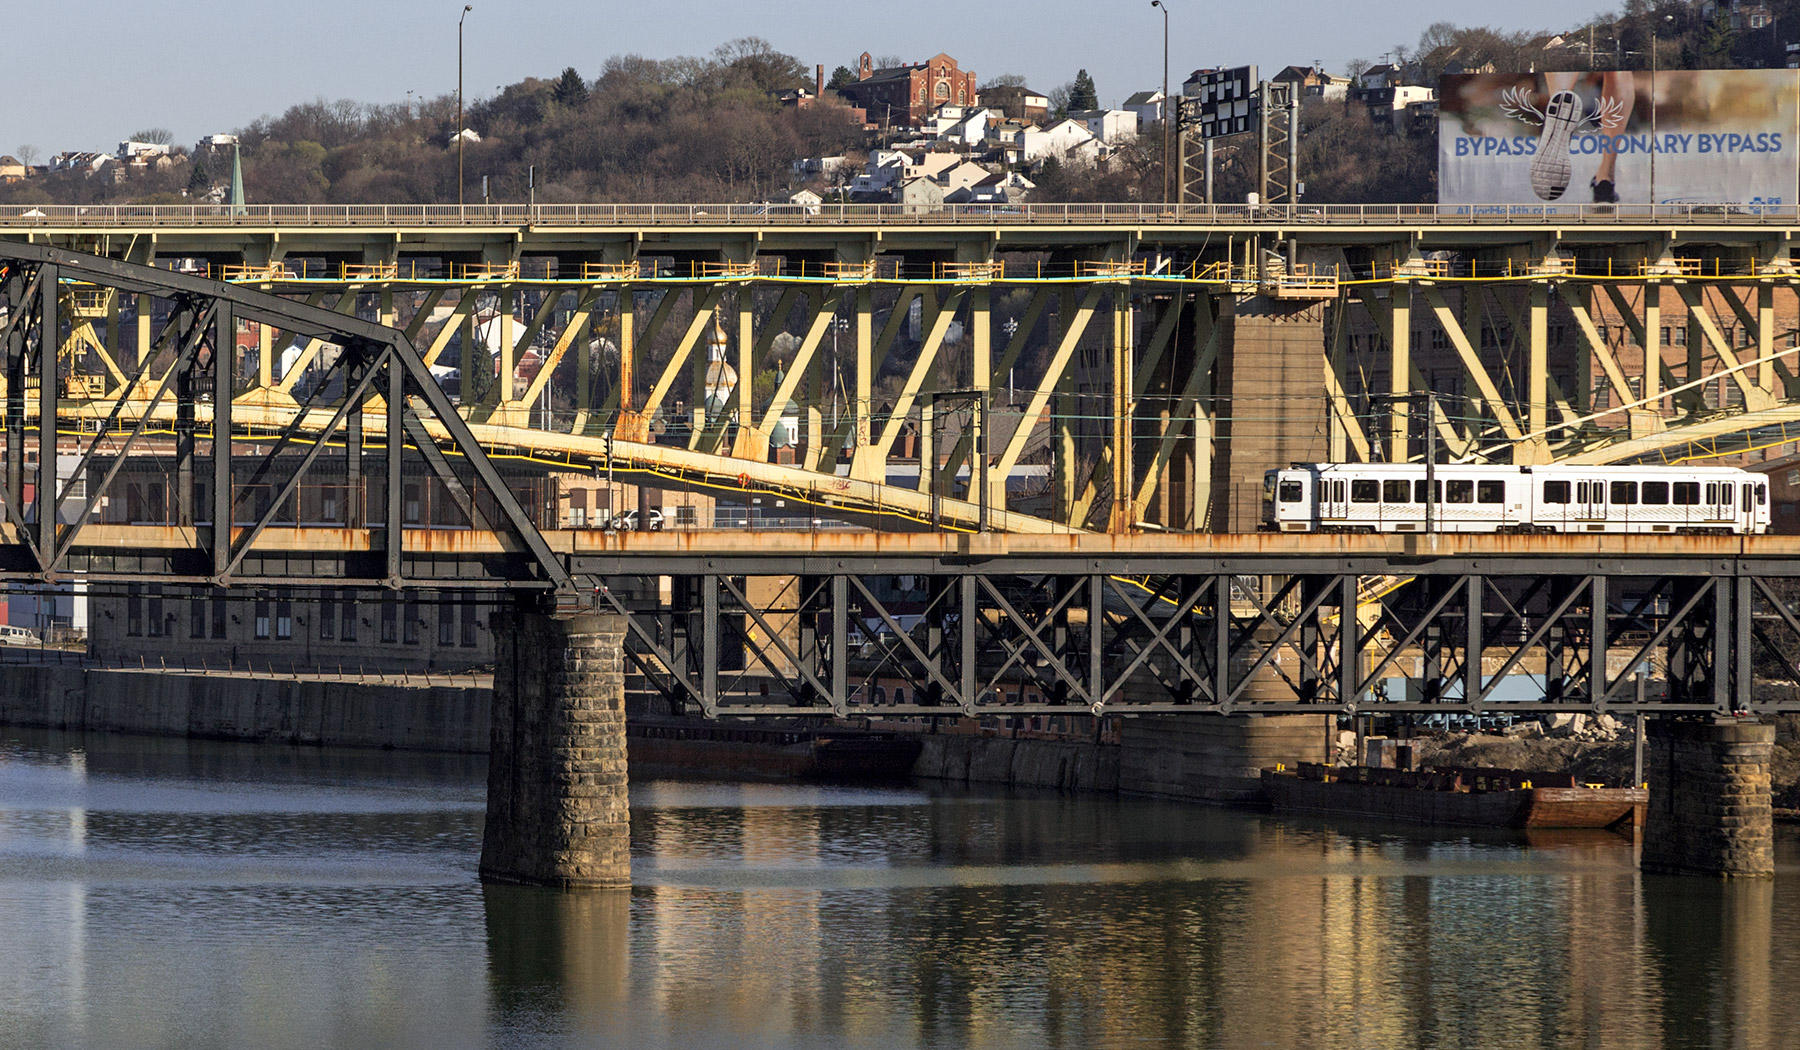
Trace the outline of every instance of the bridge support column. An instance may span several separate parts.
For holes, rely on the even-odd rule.
[[[623,616],[586,614],[563,619],[521,610],[495,618],[496,653],[487,814],[480,871],[483,880],[563,887],[624,887],[630,884],[628,791],[624,706],[623,640],[627,627]]]
[[[1740,721],[1690,722],[1656,719],[1649,722],[1645,757],[1650,796],[1641,864],[1645,871],[1739,877],[1773,875],[1770,760],[1774,738],[1774,726]]]

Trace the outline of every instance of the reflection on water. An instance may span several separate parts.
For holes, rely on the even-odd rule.
[[[633,784],[634,890],[572,895],[476,882],[485,769],[478,760],[0,731],[0,1046],[816,1047],[875,1046],[1762,1047],[1794,1039],[1777,995],[1800,979],[1800,868],[1792,835],[1779,838],[1777,879],[1734,883],[1639,876],[1630,844],[1605,834],[1515,836],[1275,818],[1153,801],[789,785]]]

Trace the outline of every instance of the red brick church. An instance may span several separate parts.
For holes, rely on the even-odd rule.
[[[960,70],[954,58],[941,53],[924,62],[873,70],[871,55],[865,51],[860,57],[858,80],[839,88],[837,92],[852,105],[865,110],[869,120],[886,125],[918,125],[933,111],[942,105],[974,105],[978,102],[976,74]]]

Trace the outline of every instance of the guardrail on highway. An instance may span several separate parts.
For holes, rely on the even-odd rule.
[[[0,205],[0,228],[193,226],[566,227],[769,225],[1295,225],[1475,225],[1536,224],[1689,225],[1783,223],[1800,222],[1800,207],[1793,205],[1444,205],[1422,204],[1310,205],[1172,205],[1123,203],[1085,204],[955,205],[824,204],[813,206],[774,204],[359,205]]]

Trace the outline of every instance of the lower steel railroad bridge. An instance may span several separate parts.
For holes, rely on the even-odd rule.
[[[1214,216],[1215,222],[976,222],[712,223],[694,213],[641,227],[420,221],[415,229],[246,220],[0,218],[6,369],[0,574],[17,585],[440,588],[523,596],[500,643],[488,874],[570,884],[618,881],[624,861],[623,674],[634,671],[682,705],[714,716],[848,715],[868,705],[865,635],[878,634],[881,672],[911,685],[893,714],[1038,713],[1299,716],[1382,710],[1465,715],[1545,709],[1691,716],[1658,736],[1691,762],[1729,768],[1767,741],[1754,716],[1800,708],[1792,669],[1800,655],[1800,542],[1781,537],[1328,537],[1251,535],[1264,468],[1297,459],[1417,459],[1429,426],[1452,456],[1505,462],[1689,460],[1780,445],[1800,412],[1789,391],[1795,281],[1786,252],[1793,223],[1698,215],[1457,223],[1438,213],[1303,224],[1299,215]],[[569,469],[638,471],[667,485],[704,484],[788,494],[877,529],[788,535],[560,529],[517,497],[496,464],[524,450]],[[167,521],[112,523],[98,513],[137,456],[169,477]],[[454,529],[410,525],[399,504],[408,472],[432,477],[459,512]],[[343,495],[334,519],[301,521],[293,499],[304,484],[331,484]],[[1746,867],[1720,830],[1714,862],[1686,844],[1675,867]],[[784,358],[773,384],[720,384],[718,363],[755,377],[773,351]],[[461,377],[497,376],[446,394],[440,360],[454,350]],[[925,596],[901,612],[879,582],[897,575]],[[1029,502],[1010,481],[1036,463],[1048,487]],[[907,428],[919,438],[910,479],[894,470]],[[1541,701],[1500,698],[1521,674],[1541,685]],[[934,407],[962,423],[934,450]],[[527,348],[540,359],[533,378],[515,368]],[[499,346],[477,344],[485,309]],[[1705,836],[1685,822],[1662,838]],[[842,356],[822,349],[848,329]]]

